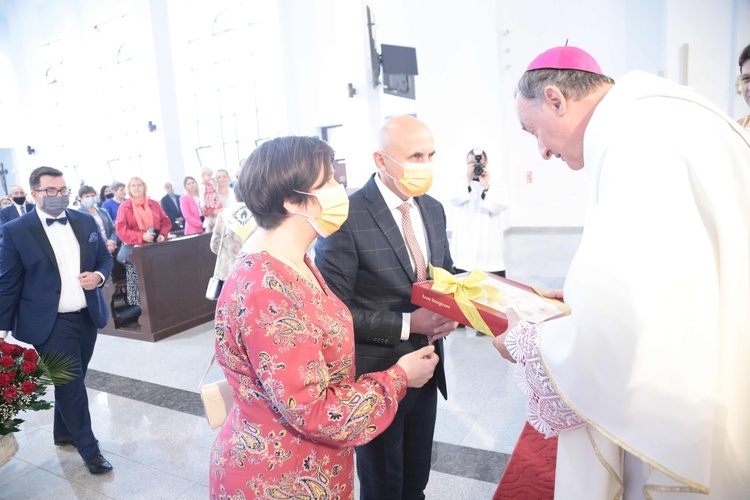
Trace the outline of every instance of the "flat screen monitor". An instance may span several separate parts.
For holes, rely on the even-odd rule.
[[[406,98],[415,99],[415,95],[414,76],[410,74],[392,74],[384,72],[383,78],[384,82],[383,92],[388,94]]]
[[[381,46],[381,54],[383,66],[383,73],[409,75],[419,75],[418,71],[416,53],[416,49],[412,47],[407,47],[383,44]]]

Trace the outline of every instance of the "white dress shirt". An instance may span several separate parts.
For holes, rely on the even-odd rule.
[[[429,252],[427,242],[427,237],[420,211],[413,198],[405,200],[410,206],[410,215],[416,238],[419,247],[425,259],[426,264],[430,262]],[[382,181],[379,175],[375,174],[375,182],[383,197],[385,202],[391,213],[399,230],[403,237],[402,214],[398,207],[405,202],[389,189]],[[410,331],[410,313],[402,313],[402,321],[401,340],[408,340]],[[408,251],[413,270],[416,269],[413,258]]]
[[[36,212],[53,249],[61,281],[60,301],[58,307],[58,313],[75,312],[87,307],[86,298],[78,277],[81,272],[80,267],[80,245],[68,220],[68,224],[54,223],[48,226],[45,219],[67,217],[66,212],[61,213],[59,217],[53,217],[45,213],[41,209],[37,208]]]

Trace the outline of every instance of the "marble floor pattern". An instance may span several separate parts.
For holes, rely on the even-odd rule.
[[[52,410],[22,414],[25,421],[16,435],[20,448],[14,458],[0,469],[0,499],[204,499],[208,497],[208,456],[216,431],[211,431],[204,418],[197,387],[213,351],[213,324],[205,324],[155,343],[100,335],[87,379],[93,427],[104,455],[114,465],[114,472],[101,476],[90,475],[73,447],[54,447],[52,437]],[[511,365],[502,360],[492,346],[490,337],[476,335],[471,329],[459,329],[446,338],[446,367],[450,399],[439,399],[431,479],[426,492],[427,499],[490,499],[524,423],[524,398],[513,383]],[[513,231],[506,235],[507,277],[544,289],[562,287],[570,261],[580,241],[580,230],[553,230]],[[222,376],[215,366],[208,375],[209,382]]]

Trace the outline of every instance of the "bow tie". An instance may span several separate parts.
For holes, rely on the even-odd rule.
[[[59,218],[47,218],[46,221],[47,226],[50,226],[56,222],[58,222],[64,225],[66,225],[68,221],[66,217],[61,217]]]

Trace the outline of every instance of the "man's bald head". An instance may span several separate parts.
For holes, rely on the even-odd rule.
[[[428,127],[421,121],[414,117],[406,115],[400,115],[388,119],[381,128],[379,134],[379,150],[374,153],[373,157],[381,179],[385,185],[400,197],[406,199],[404,195],[396,186],[396,181],[404,176],[404,163],[431,163],[435,152],[433,135]]]
[[[397,143],[401,142],[417,135],[428,134],[432,138],[432,134],[428,127],[420,120],[410,115],[401,115],[390,118],[386,121],[381,128],[379,134],[379,150],[386,151]]]

